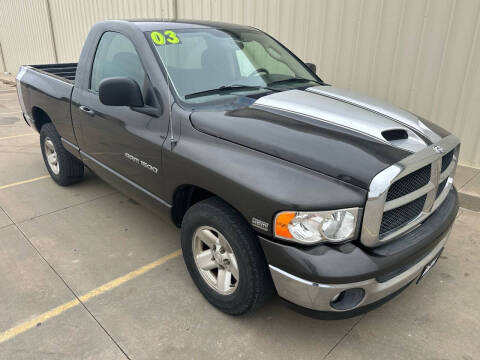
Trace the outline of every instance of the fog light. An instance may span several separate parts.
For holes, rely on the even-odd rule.
[[[360,288],[354,288],[345,290],[333,296],[330,302],[330,306],[336,310],[344,311],[345,310],[349,310],[355,308],[363,299],[365,295],[364,289]]]
[[[342,292],[340,293],[339,293],[336,295],[332,297],[331,302],[332,303],[336,302],[337,300],[343,292]]]

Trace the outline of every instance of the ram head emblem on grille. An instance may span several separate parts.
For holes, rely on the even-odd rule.
[[[440,154],[444,154],[445,152],[442,146],[438,145],[434,145],[433,147],[434,151]]]

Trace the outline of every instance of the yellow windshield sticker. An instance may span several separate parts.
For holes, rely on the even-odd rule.
[[[156,31],[151,32],[151,38],[154,44],[159,45],[173,44],[177,44],[181,43],[180,40],[175,32],[171,30],[166,30],[162,32]]]
[[[161,33],[157,31],[153,31],[151,34],[152,41],[157,45],[164,45],[165,43],[165,36]]]
[[[168,36],[167,41],[168,42],[172,44],[176,44],[180,42],[179,38],[177,37],[176,33],[170,30],[168,30],[163,33]]]

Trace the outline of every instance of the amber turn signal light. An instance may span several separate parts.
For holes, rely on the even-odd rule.
[[[282,212],[276,217],[275,222],[275,235],[278,237],[283,238],[288,238],[286,239],[293,238],[293,237],[288,228],[288,226],[291,221],[295,216],[295,212]]]

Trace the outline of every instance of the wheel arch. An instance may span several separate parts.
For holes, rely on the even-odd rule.
[[[53,123],[50,117],[45,110],[35,105],[32,109],[32,116],[34,121],[33,122],[35,127],[38,132],[40,132],[43,125],[47,123]]]
[[[172,220],[176,227],[180,227],[185,214],[191,206],[201,201],[212,197],[216,197],[228,205],[236,211],[246,220],[243,214],[235,206],[217,194],[199,186],[192,184],[184,184],[177,187],[174,192],[171,213]]]
[[[173,200],[171,212],[171,217],[173,222],[175,226],[180,227],[184,216],[188,209],[193,205],[198,202],[217,195],[205,189],[195,185],[191,184],[184,184],[177,187],[174,192],[173,196]]]

